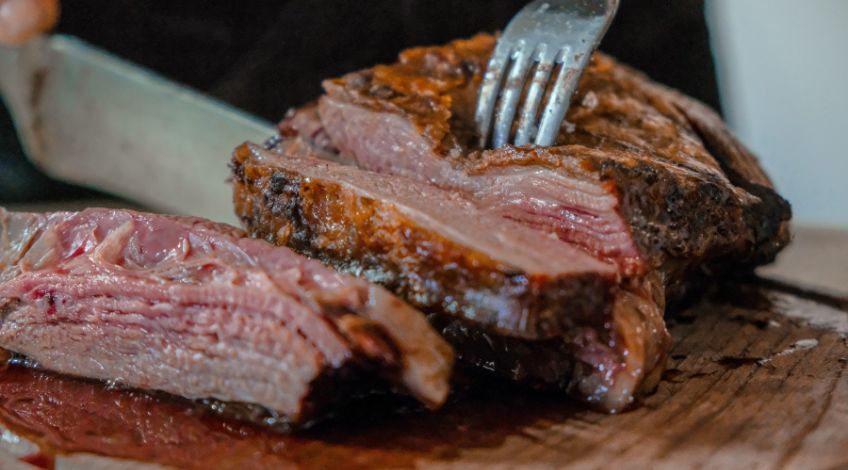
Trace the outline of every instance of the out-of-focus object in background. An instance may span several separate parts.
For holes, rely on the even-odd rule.
[[[55,26],[59,17],[59,7],[58,0],[0,0],[0,44],[11,45],[17,45],[25,43],[40,33],[48,30]]]
[[[234,145],[246,139],[263,140],[275,132],[272,125],[207,96],[170,81],[71,37],[55,35],[38,38],[22,47],[0,49],[0,87],[9,107],[27,156],[48,174],[62,180],[105,191],[157,210],[195,215],[223,222],[237,223],[232,211],[226,157]]]
[[[730,125],[746,144],[762,157],[762,162],[783,194],[792,202],[797,223],[848,227],[848,185],[845,181],[848,169],[845,135],[848,128],[848,92],[845,87],[848,74],[848,53],[844,50],[848,42],[848,3],[844,0],[821,0],[806,3],[795,0],[714,0],[706,3],[712,38],[718,64],[723,105]]]
[[[88,197],[95,196],[93,192],[51,179],[36,169],[32,163],[23,157],[23,151],[15,133],[4,100],[0,99],[0,203],[16,202],[37,200]],[[0,48],[9,51],[26,43],[55,26],[59,17],[59,4],[57,0],[0,0]]]

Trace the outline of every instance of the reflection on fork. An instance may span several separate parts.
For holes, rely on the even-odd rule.
[[[475,118],[481,138],[480,145],[485,148],[490,142],[494,149],[510,143],[517,146],[533,143],[540,146],[548,146],[553,144],[579,79],[593,52],[604,35],[618,7],[618,0],[537,0],[530,3],[513,18],[499,40],[487,68],[480,91]],[[547,104],[541,107],[544,98]]]

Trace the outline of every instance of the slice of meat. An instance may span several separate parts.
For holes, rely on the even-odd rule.
[[[609,410],[623,409],[638,390],[652,387],[653,372],[663,364],[669,341],[662,320],[663,300],[661,288],[656,294],[636,284],[623,286],[614,264],[599,260],[546,234],[478,209],[461,195],[407,178],[373,173],[316,158],[309,145],[298,138],[282,142],[279,154],[248,143],[237,150],[233,160],[236,209],[253,235],[294,249],[386,286],[416,306],[435,315],[433,319],[466,362],[505,374],[515,379],[546,386],[558,385]]]
[[[53,371],[183,396],[264,407],[271,418],[301,425],[314,417],[325,401],[344,401],[391,384],[412,394],[429,406],[438,407],[446,398],[453,357],[451,349],[419,313],[380,287],[340,273],[286,249],[248,238],[237,228],[192,218],[146,214],[125,210],[90,209],[79,213],[60,212],[47,214],[13,213],[0,209],[0,346]]]
[[[478,87],[495,38],[481,35],[439,47],[417,48],[402,52],[397,63],[360,71],[324,83],[327,94],[321,98],[312,126],[330,137],[331,145],[356,165],[372,171],[404,176],[465,192],[480,208],[546,231],[602,257],[616,261],[625,275],[638,275],[656,268],[667,271],[677,280],[714,259],[733,259],[732,263],[711,263],[712,270],[770,260],[788,240],[789,206],[776,194],[753,156],[732,137],[718,117],[706,107],[656,83],[598,53],[585,73],[555,147],[541,149],[529,147],[479,151],[472,118]]]

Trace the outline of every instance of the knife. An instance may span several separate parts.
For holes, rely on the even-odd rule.
[[[110,193],[154,210],[199,216],[222,222],[235,223],[227,164],[232,150],[245,140],[264,141],[276,131],[273,125],[222,102],[167,79],[70,36],[55,35],[39,38],[20,48],[0,48],[0,87],[28,158],[52,177]]]

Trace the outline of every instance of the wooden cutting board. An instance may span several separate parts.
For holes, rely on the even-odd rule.
[[[58,457],[54,462],[60,468],[161,468],[111,458],[138,459],[167,466],[204,468],[532,468],[804,468],[848,468],[848,232],[801,229],[792,248],[763,275],[783,281],[748,280],[729,283],[694,306],[668,319],[675,344],[667,371],[655,394],[633,411],[611,416],[589,411],[556,395],[534,393],[492,384],[455,400],[439,413],[388,412],[379,404],[364,405],[349,416],[301,436],[282,435],[200,414],[184,404],[127,391],[104,390],[102,385],[11,369],[0,375],[0,421],[15,432],[2,435],[1,468],[26,460],[42,464],[52,459],[30,443],[39,442],[45,450],[99,450],[113,458],[94,457],[89,453]],[[816,285],[812,290],[798,287],[798,282]]]

